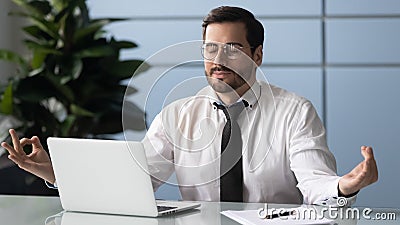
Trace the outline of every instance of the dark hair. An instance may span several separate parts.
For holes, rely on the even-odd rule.
[[[203,29],[203,40],[205,37],[207,25],[214,23],[231,22],[240,22],[244,23],[247,31],[246,36],[247,41],[253,48],[251,49],[253,54],[255,49],[260,45],[263,45],[264,37],[264,30],[263,26],[260,21],[257,20],[252,13],[245,9],[237,7],[225,6],[221,6],[211,10],[208,15],[204,17],[202,25]]]

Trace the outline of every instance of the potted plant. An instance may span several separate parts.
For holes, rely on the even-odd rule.
[[[113,22],[121,21],[124,19],[90,19],[88,10],[85,0],[12,0],[23,10],[11,14],[27,18],[32,23],[22,28],[28,38],[23,42],[31,54],[27,57],[23,57],[14,52],[4,49],[0,50],[0,60],[6,60],[17,64],[18,68],[16,72],[7,83],[0,86],[0,122],[3,134],[7,131],[6,126],[12,126],[22,135],[26,137],[37,135],[45,143],[46,138],[50,136],[69,137],[97,137],[103,134],[118,133],[122,131],[122,106],[124,95],[137,92],[134,88],[125,85],[123,81],[140,72],[147,70],[149,66],[141,60],[120,60],[120,50],[138,47],[135,43],[128,41],[118,41],[105,35],[104,26]],[[124,102],[125,106],[130,108],[129,121],[137,121],[124,128],[140,130],[145,128],[144,114],[134,103]]]

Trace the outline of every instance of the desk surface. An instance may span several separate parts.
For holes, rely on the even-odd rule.
[[[155,219],[156,218],[149,218],[126,216],[121,216],[81,213],[62,213],[62,208],[58,197],[17,196],[10,196],[0,195],[0,218],[1,224],[16,225],[74,225],[78,224],[83,225],[102,225],[108,224],[112,225],[133,224],[151,225],[162,224],[222,224],[239,224],[220,214],[221,211],[228,210],[256,210],[264,206],[264,204],[258,203],[232,203],[202,202],[201,208],[187,212]],[[371,219],[367,219],[362,217],[358,220],[336,220],[338,225],[345,224],[400,224],[400,209],[394,209],[372,208],[372,212],[369,215]],[[296,207],[293,205],[286,205],[270,204],[269,207],[281,208]],[[390,219],[382,220],[375,220],[377,213],[386,217],[391,217]]]

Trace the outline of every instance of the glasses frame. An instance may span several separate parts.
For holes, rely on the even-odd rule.
[[[233,54],[228,54],[228,51],[232,51],[229,49],[237,49],[243,52],[243,49],[247,49],[248,48],[252,49],[254,48],[253,46],[245,47],[240,43],[223,43],[225,44],[212,42],[206,42],[208,43],[203,43],[201,47],[201,53],[203,58],[207,60],[214,60],[219,53],[221,47],[223,50],[224,55],[229,59],[232,60],[238,59],[240,55],[239,53]],[[204,53],[205,53],[205,49],[207,45],[211,45],[209,44],[213,44],[219,47],[218,48],[218,49],[213,57],[207,58]]]

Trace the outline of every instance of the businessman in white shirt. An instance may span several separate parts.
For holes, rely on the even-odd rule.
[[[256,79],[256,69],[262,64],[263,52],[264,30],[262,24],[249,12],[241,8],[224,6],[213,9],[203,20],[203,39],[202,52],[204,59],[205,74],[209,85],[201,90],[197,95],[176,101],[165,107],[153,121],[143,141],[148,157],[149,171],[153,177],[153,186],[155,190],[175,172],[183,200],[221,201],[326,204],[339,196],[348,197],[350,203],[360,189],[377,181],[378,171],[371,147],[361,146],[361,153],[364,158],[352,171],[341,177],[336,174],[336,163],[334,157],[327,147],[325,130],[313,106],[307,99]],[[55,182],[51,161],[41,145],[37,137],[19,139],[14,130],[10,130],[13,142],[13,146],[3,142],[2,146],[10,152],[9,158],[21,167],[51,183]],[[27,156],[21,148],[26,145],[33,145],[33,152]]]

